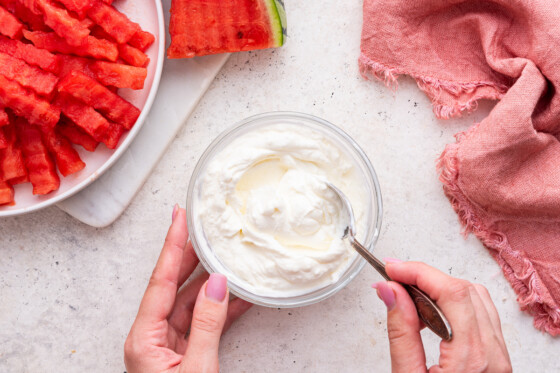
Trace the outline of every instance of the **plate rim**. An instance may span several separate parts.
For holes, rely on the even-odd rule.
[[[158,55],[159,57],[155,69],[154,77],[151,88],[141,113],[133,129],[128,133],[127,137],[124,141],[113,153],[103,165],[96,170],[87,178],[65,192],[57,196],[30,206],[2,211],[0,205],[0,218],[5,217],[22,215],[42,209],[56,204],[68,198],[82,190],[88,186],[106,172],[121,156],[128,148],[142,127],[150,111],[158,90],[165,58],[165,47],[166,39],[164,14],[161,0],[153,0],[156,7],[158,27]]]

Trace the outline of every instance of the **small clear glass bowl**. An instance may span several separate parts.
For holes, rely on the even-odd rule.
[[[271,112],[250,117],[236,124],[222,133],[210,144],[201,157],[194,170],[189,184],[186,204],[188,229],[194,249],[202,264],[209,273],[217,272],[226,275],[231,293],[254,304],[271,307],[286,308],[304,306],[316,303],[333,295],[352,281],[358,274],[367,262],[359,255],[355,255],[346,270],[342,273],[337,281],[304,294],[284,296],[266,296],[252,292],[249,285],[223,264],[215,254],[213,249],[204,234],[201,222],[196,219],[196,201],[200,196],[205,170],[211,159],[236,138],[253,130],[271,125],[286,124],[294,124],[321,132],[348,154],[359,168],[363,176],[367,193],[366,224],[367,229],[363,245],[372,252],[379,235],[382,221],[382,201],[379,183],[374,168],[364,152],[352,138],[336,126],[320,118],[306,114],[294,112]]]

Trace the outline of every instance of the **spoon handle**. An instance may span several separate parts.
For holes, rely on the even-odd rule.
[[[407,291],[411,297],[416,307],[419,316],[427,327],[444,340],[449,341],[452,339],[452,331],[449,323],[442,311],[432,299],[415,285],[401,284]],[[353,238],[350,241],[355,250],[379,272],[387,281],[392,281],[385,269],[385,264],[378,259],[373,255],[362,245]]]

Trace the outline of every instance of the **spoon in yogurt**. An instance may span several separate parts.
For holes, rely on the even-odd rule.
[[[416,286],[400,283],[407,291],[411,297],[416,307],[419,316],[427,327],[444,340],[449,341],[452,339],[452,331],[449,323],[442,311],[430,297]],[[325,183],[337,196],[342,204],[343,216],[347,216],[347,225],[344,231],[343,239],[348,239],[352,247],[369,263],[388,281],[392,281],[385,269],[385,264],[376,257],[360,243],[356,240],[355,235],[356,231],[354,214],[350,202],[344,193],[335,186],[328,182]]]

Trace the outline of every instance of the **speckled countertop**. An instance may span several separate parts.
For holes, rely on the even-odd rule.
[[[450,274],[486,285],[498,307],[515,372],[554,372],[560,341],[533,329],[532,318],[520,312],[513,291],[484,247],[474,237],[464,239],[456,216],[442,191],[434,162],[452,136],[485,116],[492,104],[482,102],[477,112],[459,119],[443,121],[434,118],[428,100],[410,79],[403,78],[395,94],[379,83],[363,81],[357,69],[361,23],[361,1],[327,2],[317,0],[286,3],[290,34],[284,48],[232,55],[153,173],[121,218],[108,228],[98,229],[83,225],[55,207],[27,215],[0,220],[0,372],[124,372],[122,348],[170,222],[173,203],[184,205],[187,184],[197,159],[216,134],[243,117],[271,110],[301,111],[320,116],[342,127],[363,147],[378,172],[384,200],[383,228],[376,250],[379,255],[426,261]],[[368,267],[348,286],[325,302],[299,309],[273,309],[254,307],[227,332],[221,344],[221,367],[224,372],[274,371],[339,372],[390,371],[384,307],[369,285],[381,278]],[[430,365],[437,360],[438,340],[426,331],[424,340]]]

